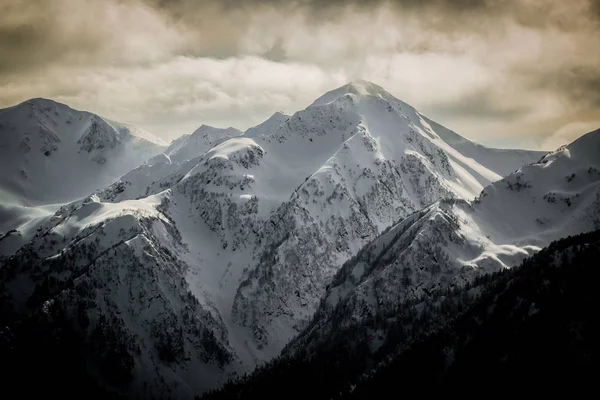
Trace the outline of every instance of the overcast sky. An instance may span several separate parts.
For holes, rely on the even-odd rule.
[[[600,125],[600,0],[530,0],[498,1],[472,0],[364,0],[297,0],[0,0],[0,107],[9,106],[33,97],[46,97],[120,121],[134,123],[168,140],[190,132],[203,123],[222,127],[231,126],[244,129],[262,121],[276,111],[291,113],[305,107],[326,91],[360,78],[379,84],[426,115],[469,138],[494,146],[552,149]]]

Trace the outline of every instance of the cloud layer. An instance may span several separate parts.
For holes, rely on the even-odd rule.
[[[485,0],[381,1],[335,0],[326,2],[314,0],[52,0],[5,0],[0,3],[0,106],[8,106],[33,97],[48,97],[119,120],[135,123],[170,140],[204,123],[245,128],[262,121],[278,109],[289,113],[306,106],[323,92],[357,78],[374,81],[434,119],[468,137],[490,145],[553,148],[600,124],[600,52],[596,51],[600,33],[600,2],[595,0],[531,0],[499,1]]]

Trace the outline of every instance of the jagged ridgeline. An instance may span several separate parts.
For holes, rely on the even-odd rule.
[[[257,369],[254,373],[228,384],[220,390],[205,394],[202,399],[225,399],[278,398],[286,392],[286,398],[319,399],[358,399],[387,398],[391,393],[421,391],[459,392],[469,388],[490,388],[500,384],[503,389],[537,388],[543,391],[550,386],[566,388],[592,387],[595,381],[594,371],[598,361],[597,347],[599,319],[597,311],[600,302],[595,293],[595,285],[600,275],[598,260],[600,256],[600,229],[592,232],[555,241],[517,267],[482,276],[461,290],[436,292],[406,303],[386,314],[345,329],[321,340],[315,347],[282,356]],[[369,339],[372,331],[386,332],[381,345],[374,352]]]
[[[390,348],[386,343],[401,343],[439,320],[421,312],[423,302],[443,292],[450,299],[440,304],[449,319],[474,296],[483,276],[516,265],[560,237],[600,228],[600,132],[591,132],[575,142],[549,154],[534,151],[493,149],[478,145],[435,123],[379,86],[361,80],[328,92],[304,109],[289,116],[279,113],[246,132],[204,126],[176,140],[165,150],[121,176],[99,187],[65,204],[0,204],[0,235],[0,316],[8,347],[23,350],[26,343],[37,341],[24,359],[38,355],[48,369],[57,361],[53,348],[59,348],[76,371],[105,392],[126,397],[191,398],[248,372],[279,355],[316,354],[316,349],[336,349],[340,356],[329,360],[332,369],[349,370],[350,377],[371,369]],[[101,170],[115,163],[129,143],[147,144],[141,132],[46,101],[34,101],[0,112],[1,138],[15,148],[28,136],[29,145],[9,155],[30,166],[27,176],[40,178],[57,169],[38,170],[45,165],[59,167],[69,153],[79,165]],[[0,178],[0,190],[18,200],[17,169]],[[363,355],[359,364],[345,360],[344,347]],[[413,320],[399,331],[396,314]],[[58,142],[37,128],[52,127]],[[64,377],[56,367],[49,374],[60,383]],[[46,139],[58,147],[44,155]],[[388,331],[396,333],[396,341],[387,341]],[[31,200],[43,194],[30,190]]]

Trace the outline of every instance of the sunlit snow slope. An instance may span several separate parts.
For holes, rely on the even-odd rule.
[[[346,263],[334,279],[326,294],[312,326],[302,334],[293,348],[303,348],[327,336],[335,329],[365,322],[370,318],[387,315],[404,301],[424,298],[463,286],[479,275],[514,266],[554,240],[600,228],[600,130],[588,133],[572,143],[546,155],[539,162],[525,166],[505,178],[486,187],[474,201],[448,199],[439,201],[415,213],[394,226],[362,249],[358,256]]]
[[[165,149],[167,144],[138,128],[114,122],[90,113],[74,110],[65,105],[44,99],[33,99],[15,106],[0,110],[0,205],[0,235],[15,229],[10,240],[19,243],[18,235],[29,237],[28,231],[37,225],[39,217],[53,213],[61,203],[72,201],[88,195],[98,188],[106,186],[125,173]],[[4,242],[2,246],[2,253],[11,253],[15,247]]]
[[[61,318],[81,333],[83,351],[91,360],[100,357],[93,341],[97,334],[106,339],[108,355],[122,361],[122,373],[128,384],[106,381],[106,385],[122,393],[158,393],[166,397],[188,397],[219,384],[232,374],[244,372],[277,354],[308,323],[331,282],[344,263],[398,221],[444,197],[472,199],[488,184],[544,156],[539,152],[490,149],[471,142],[423,117],[419,112],[372,83],[359,81],[329,92],[292,116],[276,113],[264,123],[243,133],[206,127],[173,143],[168,150],[84,199],[65,205],[53,217],[45,219],[34,238],[3,266],[1,322],[11,323],[42,309],[44,302],[52,298]]]

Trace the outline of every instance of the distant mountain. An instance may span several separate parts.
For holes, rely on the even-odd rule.
[[[234,128],[222,129],[203,125],[191,134],[186,134],[174,140],[164,152],[156,156],[124,175],[110,186],[97,191],[101,200],[115,202],[127,199],[137,199],[147,196],[150,192],[155,193],[169,186],[169,184],[161,184],[161,180],[170,178],[176,172],[190,170],[197,162],[197,158],[203,155],[213,147],[231,138],[242,135],[242,132]],[[153,187],[159,182],[158,188]]]
[[[174,161],[179,162],[194,158],[205,153],[216,145],[230,138],[242,135],[242,132],[234,128],[223,129],[211,127],[206,125],[203,125],[190,135],[185,135],[173,141],[164,154]]]
[[[279,113],[244,133],[205,127],[174,142],[168,150],[83,199],[69,203],[39,223],[35,236],[0,268],[0,324],[11,327],[24,318],[34,318],[63,341],[66,334],[87,366],[88,378],[113,394],[184,398],[223,384],[226,380],[276,356],[286,343],[309,324],[324,295],[331,304],[335,292],[341,301],[360,291],[344,279],[360,250],[409,222],[397,223],[405,218],[428,225],[422,217],[437,207],[450,207],[449,203],[434,203],[444,197],[456,198],[457,207],[476,196],[489,183],[499,180],[504,171],[518,171],[523,164],[539,161],[543,153],[514,150],[496,150],[477,145],[434,123],[375,84],[359,81],[329,92],[305,109],[289,116]],[[475,275],[466,267],[464,277],[456,273],[455,282],[466,282]],[[358,280],[373,270],[352,271]],[[317,318],[327,315],[329,308],[322,306]]]
[[[51,215],[61,204],[87,196],[98,188],[106,186],[130,170],[166,148],[166,144],[150,134],[130,125],[118,123],[87,112],[77,111],[63,104],[44,99],[33,99],[0,111],[0,209],[0,237],[13,231],[0,246],[0,254],[10,254],[31,237],[43,217]]]
[[[68,202],[88,195],[95,190],[110,183],[122,175],[151,157],[165,150],[166,144],[150,134],[132,126],[113,122],[91,113],[74,110],[63,104],[44,99],[33,99],[15,106],[0,110],[0,156],[3,172],[0,178],[0,192],[3,204],[9,203],[30,206]]]

